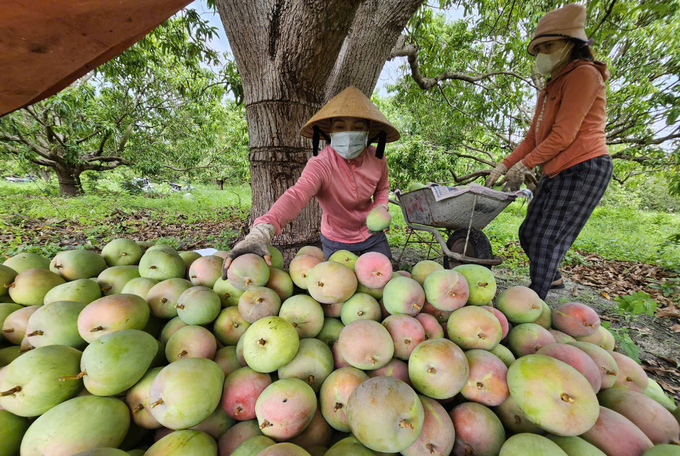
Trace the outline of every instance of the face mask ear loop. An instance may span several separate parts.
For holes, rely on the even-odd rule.
[[[378,140],[378,142],[376,150],[376,156],[378,159],[382,159],[384,155],[385,148],[386,142],[386,133],[385,131],[381,131],[377,136]],[[373,142],[374,141],[370,141],[369,143]]]
[[[313,143],[313,156],[317,156],[318,154],[318,148],[320,139],[320,135],[322,135],[327,142],[330,142],[330,137],[317,126],[315,124],[313,127],[313,139],[312,137]]]

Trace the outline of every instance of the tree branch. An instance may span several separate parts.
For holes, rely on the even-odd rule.
[[[455,183],[458,184],[467,184],[472,182],[480,177],[488,176],[492,170],[490,169],[483,169],[458,177],[454,170],[450,170]]]
[[[453,151],[445,151],[446,154],[458,156],[458,157],[471,159],[481,163],[483,163],[489,166],[494,167],[495,163],[491,161],[483,159],[479,157],[471,155],[461,153]],[[477,150],[479,149],[474,149]]]
[[[591,32],[590,34],[590,38],[592,38],[597,32],[604,22],[605,22],[612,12],[613,8],[617,1],[618,0],[612,0],[604,16],[597,25]]]

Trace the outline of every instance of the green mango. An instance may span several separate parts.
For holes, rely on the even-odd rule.
[[[204,432],[193,430],[181,430],[169,434],[156,442],[145,454],[145,456],[217,456],[218,452],[217,445],[213,438]]]
[[[69,250],[58,253],[52,260],[50,264],[50,270],[62,276],[65,280],[70,281],[98,276],[107,266],[103,257],[95,252],[88,250],[77,249],[75,250]]]
[[[43,269],[49,269],[50,262],[51,261],[39,255],[31,253],[20,253],[6,260],[3,265],[12,269],[18,274],[27,270],[36,268]]]
[[[140,276],[139,270],[138,266],[113,266],[102,271],[97,278],[97,282],[101,289],[103,295],[107,296],[115,294],[120,294],[125,285],[131,280]]]
[[[0,406],[14,414],[26,417],[32,417],[40,415],[57,405],[73,397],[82,390],[83,383],[80,379],[66,380],[60,380],[61,377],[68,377],[78,375],[82,353],[74,348],[57,345],[35,348],[15,360],[3,371],[3,375],[0,381]]]
[[[5,320],[10,314],[24,307],[18,304],[8,303],[0,303],[0,329],[3,325]],[[0,331],[0,342],[6,339]]]
[[[547,435],[546,437],[556,444],[569,456],[607,456],[603,452],[593,445],[578,437],[574,436],[565,437],[563,436]]]
[[[8,365],[22,354],[20,346],[12,346],[4,348],[0,348],[0,368]]]
[[[184,261],[174,249],[164,249],[152,247],[143,255],[139,263],[139,271],[141,277],[152,278],[160,281],[175,278],[182,278],[185,276],[186,268]]]
[[[5,410],[0,410],[0,456],[13,456],[19,454],[20,445],[23,437],[30,424],[27,418],[17,416]]]
[[[128,454],[121,450],[113,448],[99,448],[95,449],[88,450],[72,455],[74,456],[128,456]]]
[[[27,306],[32,305],[38,306],[43,305],[46,294],[53,288],[66,282],[60,275],[45,269],[30,269],[18,274],[8,290],[11,298],[15,303]]]
[[[126,405],[120,400],[108,397],[84,396],[73,398],[54,407],[42,415],[31,424],[21,443],[21,456],[69,456],[95,448],[114,448],[120,446],[128,431],[130,424],[130,413]]]
[[[9,294],[9,285],[13,282],[15,278],[18,273],[12,269],[4,265],[0,265],[0,296],[5,296]]]
[[[59,301],[70,301],[83,303],[87,304],[96,300],[102,297],[101,289],[95,281],[87,279],[79,279],[59,285],[48,291],[44,298],[44,305]]]
[[[62,345],[77,348],[83,347],[86,343],[79,334],[77,323],[78,316],[83,309],[87,306],[88,303],[67,301],[56,301],[41,307],[29,318],[28,324],[26,330],[26,338],[31,345],[37,348],[39,347],[53,345]]]
[[[557,444],[546,438],[535,434],[525,433],[521,433],[510,437],[503,445],[498,456],[568,456]]]
[[[275,444],[276,442],[268,437],[264,436],[256,436],[248,439],[241,443],[231,454],[231,456],[257,456],[260,452],[266,448]]]
[[[84,384],[88,391],[94,395],[101,396],[112,396],[123,392],[140,380],[151,364],[159,348],[157,341],[149,334],[141,330],[129,329],[107,334],[94,341],[84,350],[81,362],[81,374],[84,378]]]
[[[102,256],[108,266],[118,266],[137,265],[142,255],[142,249],[135,241],[120,238],[110,241],[102,250]]]

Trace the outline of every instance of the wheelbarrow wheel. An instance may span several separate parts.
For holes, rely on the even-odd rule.
[[[453,252],[460,253],[473,258],[484,259],[493,259],[492,247],[489,240],[485,234],[480,230],[471,227],[467,246],[466,250],[465,246],[467,234],[467,229],[459,229],[453,232],[449,237],[447,241],[447,247]],[[461,264],[450,258],[444,255],[443,262],[445,269],[450,269]]]

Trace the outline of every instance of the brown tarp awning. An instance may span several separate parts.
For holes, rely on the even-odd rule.
[[[96,67],[108,61],[134,44],[160,24],[193,0],[0,0],[0,116],[53,95]]]

